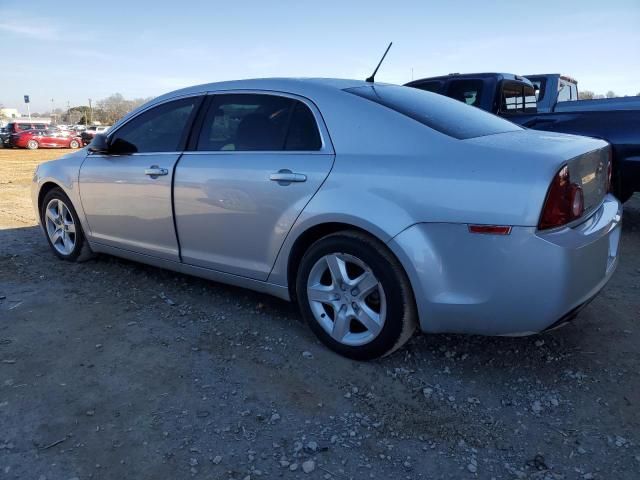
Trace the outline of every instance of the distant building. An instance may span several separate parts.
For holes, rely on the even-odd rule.
[[[9,121],[20,117],[21,116],[18,110],[13,108],[0,108],[0,126],[6,125]]]

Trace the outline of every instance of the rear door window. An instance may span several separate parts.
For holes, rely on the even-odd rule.
[[[318,127],[313,114],[307,105],[295,99],[271,94],[217,94],[213,96],[204,120],[196,148],[201,151],[306,151],[320,150],[322,145]]]

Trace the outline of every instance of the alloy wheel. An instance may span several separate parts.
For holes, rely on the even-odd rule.
[[[320,258],[311,269],[307,283],[307,295],[311,311],[315,319],[332,338],[342,344],[352,346],[364,345],[375,339],[383,328],[386,318],[386,299],[382,285],[365,262],[353,255],[341,253],[331,253]]]
[[[53,198],[47,205],[45,211],[45,221],[47,234],[52,245],[61,255],[70,255],[74,250],[76,243],[76,225],[69,209],[65,203],[61,199]]]

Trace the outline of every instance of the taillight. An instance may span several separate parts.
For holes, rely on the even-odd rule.
[[[555,176],[548,191],[538,226],[539,229],[548,229],[558,227],[566,224],[582,216],[584,212],[584,198],[581,186],[571,182],[569,168],[565,164]]]

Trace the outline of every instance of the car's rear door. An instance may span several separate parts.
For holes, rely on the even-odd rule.
[[[106,245],[179,262],[178,245],[174,226],[172,206],[172,185],[174,168],[183,151],[191,126],[202,97],[192,96],[166,102],[146,110],[125,123],[109,136],[109,154],[89,154],[80,169],[80,194],[84,211],[91,231],[92,241]]]
[[[188,264],[261,280],[266,280],[284,240],[297,217],[328,175],[334,161],[334,154],[327,132],[317,108],[308,100],[280,93],[268,92],[227,93],[211,95],[201,120],[200,132],[190,151],[185,152],[176,168],[174,194],[176,223],[181,249],[182,261]]]

